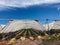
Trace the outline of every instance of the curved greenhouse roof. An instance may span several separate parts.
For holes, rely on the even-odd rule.
[[[60,29],[60,21],[55,21],[52,28],[50,29]]]
[[[50,31],[51,30],[55,22],[54,20],[53,22],[51,22],[47,24],[43,24],[43,25],[45,28],[47,32],[49,28]]]
[[[2,30],[2,26],[0,24],[0,34]]]
[[[22,29],[28,29],[32,28],[37,30],[41,30],[41,31],[45,30],[45,26],[44,28],[43,25],[38,22],[34,20],[14,20],[10,22],[1,32],[2,33],[14,32]]]

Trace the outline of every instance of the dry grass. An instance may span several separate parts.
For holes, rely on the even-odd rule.
[[[0,41],[0,45],[60,45],[60,40],[53,40],[55,41],[51,40],[33,40],[27,39],[24,41],[22,41],[18,39],[18,41],[17,39],[14,43],[10,43],[6,41]]]

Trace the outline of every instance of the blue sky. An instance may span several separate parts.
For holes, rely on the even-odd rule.
[[[10,3],[8,3],[9,1],[6,1],[4,0],[2,1],[2,0],[0,0],[1,3],[0,3],[0,17],[1,19],[5,18],[5,19],[33,19],[33,20],[39,20],[41,23],[45,23],[45,20],[47,18],[51,20],[49,22],[56,19],[60,19],[60,1],[59,0],[53,0],[53,1],[52,0],[49,0],[49,1],[48,0],[43,0],[41,4],[41,0],[39,1],[38,0],[35,0],[35,3],[34,0],[30,0],[28,1],[28,0],[25,1],[24,0],[11,0]],[[8,22],[8,20],[0,20],[0,24],[6,24]],[[12,1],[14,2],[12,3]],[[20,3],[19,2],[20,1]],[[29,1],[31,1],[29,2]],[[11,4],[10,3],[11,3]]]

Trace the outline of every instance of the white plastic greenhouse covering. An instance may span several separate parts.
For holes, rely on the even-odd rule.
[[[50,29],[60,29],[60,21],[55,21],[52,28]]]
[[[0,24],[0,34],[2,30],[2,26]]]
[[[44,28],[43,25],[38,22],[34,20],[14,20],[10,22],[1,32],[2,33],[14,32],[22,29],[28,29],[32,28],[37,30],[41,30],[41,31],[45,30],[45,26]]]
[[[51,30],[55,22],[54,20],[53,22],[51,22],[47,24],[43,24],[43,25],[46,29],[47,32],[49,28],[49,30]],[[48,28],[48,26],[49,26],[49,27]]]

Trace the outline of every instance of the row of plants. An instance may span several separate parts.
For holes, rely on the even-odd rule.
[[[42,31],[44,32],[36,30],[31,28],[32,29],[23,29],[15,32],[11,32],[9,33],[5,36],[7,40],[8,39],[14,38],[18,39],[22,37],[30,38],[29,37],[31,36],[35,38],[35,37],[40,36],[41,36],[42,39],[47,38],[45,39],[53,40],[60,39],[60,30],[55,30],[53,29],[49,31]],[[0,37],[2,38],[1,35]]]

